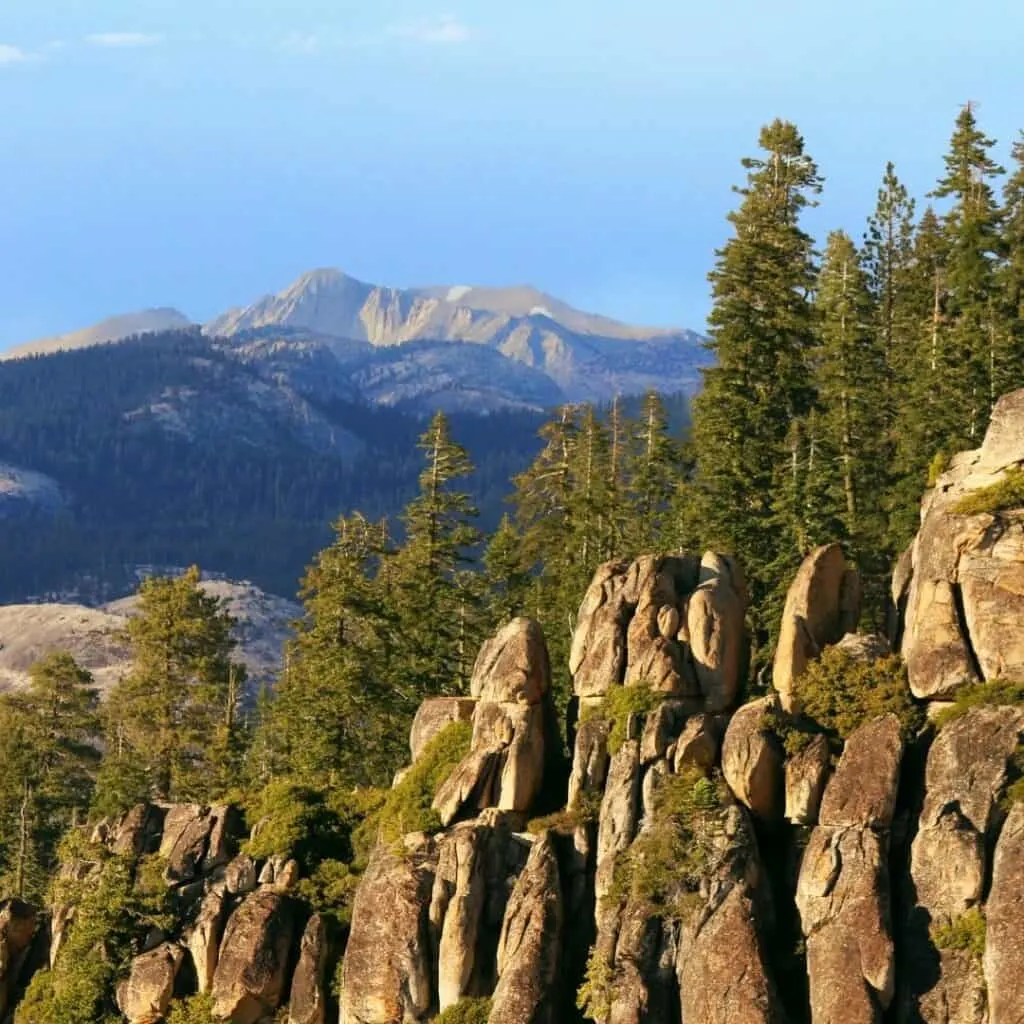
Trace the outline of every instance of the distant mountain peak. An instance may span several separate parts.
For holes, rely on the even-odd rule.
[[[194,327],[194,322],[180,311],[172,307],[157,307],[110,317],[87,328],[48,338],[41,339],[17,346],[0,355],[0,359],[10,359],[76,349],[117,342],[128,337]]]

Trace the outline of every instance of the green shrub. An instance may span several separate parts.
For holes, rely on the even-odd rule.
[[[362,863],[377,842],[395,843],[405,834],[418,831],[435,832],[441,829],[440,818],[431,806],[438,790],[470,750],[473,725],[469,722],[456,722],[448,725],[426,745],[419,757],[398,785],[388,791],[379,810],[367,817],[354,833],[357,861]]]
[[[435,1024],[487,1024],[491,1011],[493,1001],[489,998],[461,998],[459,1002],[445,1009],[435,1020]]]
[[[213,998],[207,993],[191,996],[181,1001],[175,1001],[172,1005],[170,1012],[166,1019],[166,1024],[220,1024],[213,1015]]]
[[[1001,479],[989,486],[965,495],[954,507],[953,512],[960,515],[993,514],[1008,510],[1024,508],[1024,467],[1015,467],[1006,471]]]
[[[538,835],[550,829],[557,830],[570,831],[583,824],[592,823],[598,820],[603,794],[590,791],[585,791],[580,793],[572,805],[564,809],[542,817],[530,820],[527,824],[527,829],[530,833]]]
[[[315,910],[344,928],[350,925],[352,905],[360,877],[350,864],[331,859],[321,861],[309,877],[302,879],[298,885],[298,894]]]
[[[707,778],[695,768],[678,775],[665,775],[659,779],[655,790],[650,824],[617,859],[610,895],[612,899],[630,898],[642,902],[652,913],[668,918],[682,918],[691,907],[710,863],[714,840],[722,826],[722,814],[728,799],[724,783]]]
[[[795,683],[795,693],[804,721],[790,724],[793,735],[782,735],[788,749],[806,745],[808,733],[822,732],[829,736],[835,747],[840,747],[859,726],[872,719],[894,713],[899,720],[905,737],[912,737],[924,724],[924,712],[912,699],[904,665],[896,655],[870,662],[856,659],[838,647],[828,647],[819,659],[811,663]]]
[[[961,717],[974,707],[985,706],[1012,706],[1024,704],[1024,684],[1015,682],[997,680],[992,682],[963,687],[956,695],[954,704],[940,712],[935,719],[936,725],[940,728]]]
[[[931,938],[935,947],[940,950],[955,950],[964,951],[979,959],[984,955],[986,938],[986,921],[980,908],[971,908],[947,924],[931,927]]]
[[[78,883],[75,895],[76,912],[65,943],[52,970],[37,974],[17,1011],[16,1024],[96,1024],[113,1011],[113,989],[118,974],[125,970],[133,954],[143,920],[136,911],[131,866],[126,858],[108,857],[88,879]]]
[[[651,689],[649,684],[642,682],[636,685],[613,686],[598,705],[585,708],[582,718],[583,721],[599,718],[607,720],[610,724],[608,739],[608,752],[614,755],[626,741],[629,718],[635,714],[646,715],[657,708],[664,699],[664,695]]]
[[[614,978],[613,969],[595,945],[590,949],[583,980],[577,992],[576,1006],[588,1020],[599,1021],[607,1020],[611,1010]]]
[[[930,488],[935,487],[939,479],[945,472],[949,465],[949,458],[946,452],[940,450],[934,456],[929,465],[927,481],[927,486]]]

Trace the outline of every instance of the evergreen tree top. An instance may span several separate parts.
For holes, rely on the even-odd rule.
[[[956,197],[958,203],[984,207],[991,203],[992,191],[986,180],[1005,173],[1005,169],[994,162],[989,155],[989,151],[995,144],[995,140],[986,136],[978,126],[973,104],[968,103],[960,110],[950,142],[949,150],[944,158],[946,172],[930,195],[935,198]]]

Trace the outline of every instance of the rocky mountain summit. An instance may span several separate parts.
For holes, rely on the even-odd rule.
[[[708,363],[702,337],[693,331],[638,327],[579,310],[532,287],[486,288],[455,286],[401,289],[364,283],[331,268],[307,272],[281,292],[212,318],[202,329],[211,342],[256,370],[267,380],[318,400],[340,398],[424,410],[492,412],[508,408],[540,410],[568,401],[606,401],[618,394],[640,394],[652,387],[666,393],[693,392],[698,385],[700,368]],[[191,321],[174,309],[155,309],[114,317],[82,330],[13,347],[0,360],[44,355],[192,328]]]
[[[1016,482],[1024,468],[1024,390],[1001,400],[982,448],[956,457],[923,503],[920,533],[894,573],[888,636],[859,633],[859,577],[836,544],[809,553],[790,587],[767,690],[748,694],[747,591],[741,566],[726,554],[653,554],[601,566],[582,600],[571,645],[570,764],[562,764],[545,637],[528,618],[508,622],[479,652],[468,696],[431,698],[421,706],[410,736],[411,765],[394,780],[397,795],[456,734],[466,740],[433,790],[429,828],[379,836],[358,881],[345,936],[328,935],[296,860],[267,851],[265,822],[248,831],[235,808],[140,805],[123,818],[90,825],[61,876],[87,882],[116,853],[140,869],[156,853],[161,886],[175,901],[168,925],[145,934],[117,992],[121,1013],[134,1024],[160,1021],[182,995],[205,992],[214,1018],[244,1024],[286,1019],[294,1024],[409,1024],[428,1021],[755,1024],[882,1024],[1020,1024],[1023,1018],[1024,885],[1024,501]],[[15,1000],[31,971],[60,963],[83,889],[68,885],[68,898],[41,912],[14,900],[0,914],[6,999]]]
[[[299,330],[321,338],[366,342],[375,349],[418,342],[463,343],[493,349],[513,363],[536,370],[552,380],[570,401],[609,399],[619,392],[636,393],[653,386],[665,391],[693,391],[701,359],[701,338],[692,331],[643,328],[577,310],[565,303],[532,287],[484,288],[465,286],[402,289],[366,284],[331,268],[307,272],[282,292],[213,319],[203,328],[210,336],[230,338],[247,331]]]

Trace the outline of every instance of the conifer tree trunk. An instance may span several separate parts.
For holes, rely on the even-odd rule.
[[[19,836],[16,873],[16,896],[24,897],[26,890],[26,883],[29,837],[29,809],[32,797],[32,787],[26,779],[23,788],[23,792],[19,815]]]

